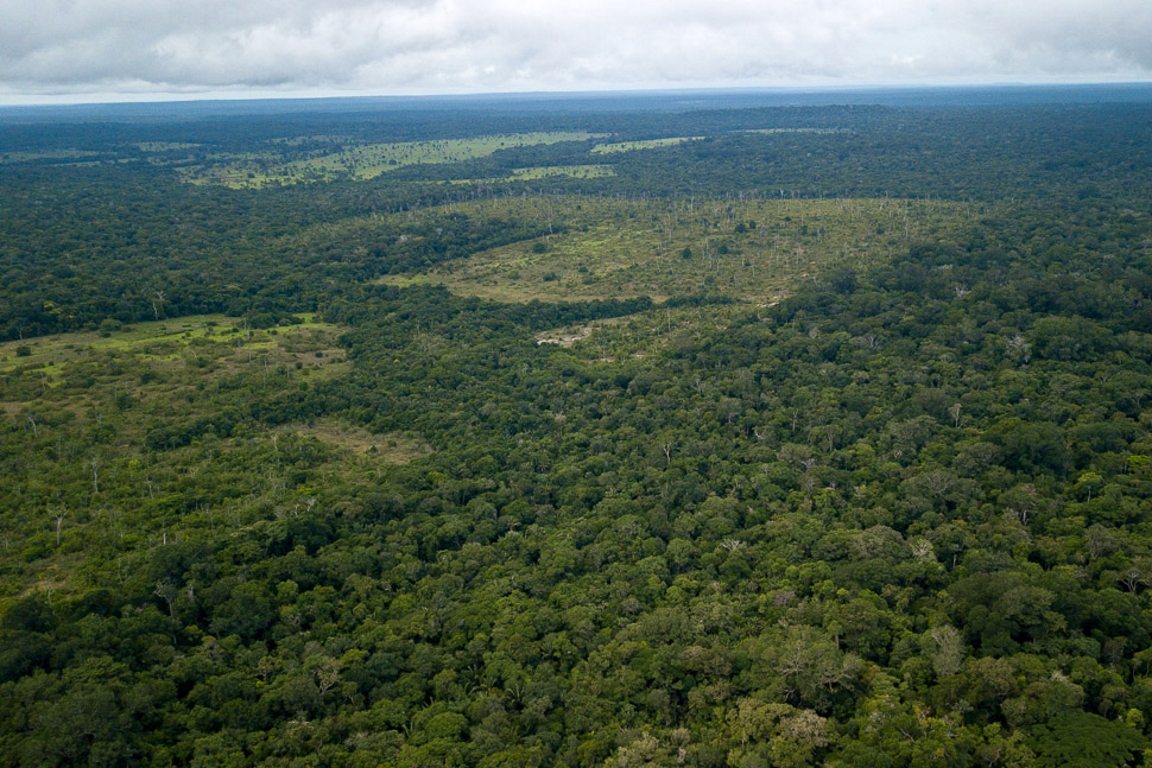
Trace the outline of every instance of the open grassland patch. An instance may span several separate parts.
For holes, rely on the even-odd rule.
[[[163,153],[196,149],[202,145],[196,143],[182,142],[140,142],[135,145],[141,152],[150,153]]]
[[[71,149],[58,149],[56,150],[22,151],[10,152],[0,152],[0,164],[15,164],[46,161],[60,162],[65,161],[83,161],[102,156],[100,152]]]
[[[583,179],[602,178],[615,176],[615,170],[611,165],[591,165],[545,166],[516,169],[508,181],[522,181],[556,177],[566,177]]]
[[[598,144],[591,149],[591,153],[599,155],[618,154],[637,151],[670,147],[685,143],[703,140],[706,136],[681,136],[642,140],[627,141]],[[804,127],[795,127],[791,128],[771,128],[751,129],[740,131],[740,133],[754,133],[767,135],[778,134],[830,134],[847,132],[847,129]]]
[[[487,156],[504,149],[592,139],[597,135],[584,132],[535,132],[484,136],[474,138],[400,142],[344,146],[336,149],[325,147],[298,157],[279,149],[243,156],[223,156],[210,164],[186,168],[181,171],[184,180],[195,184],[216,184],[237,188],[256,188],[305,182],[324,182],[342,179],[370,179],[392,170],[412,165],[456,163]],[[291,148],[292,144],[281,142],[282,147]]]
[[[123,555],[126,568],[136,567],[155,547],[176,541],[175,528],[235,526],[266,515],[297,514],[308,508],[310,495],[292,488],[292,466],[304,458],[320,464],[328,474],[371,471],[371,466],[406,463],[429,453],[427,446],[412,437],[371,435],[361,430],[326,423],[289,430],[266,420],[258,402],[263,398],[293,398],[297,392],[351,368],[336,340],[343,329],[304,314],[298,324],[262,329],[247,328],[242,320],[216,314],[135,324],[109,333],[73,333],[0,344],[0,455],[23,455],[20,462],[7,465],[9,503],[0,506],[0,546],[16,554],[0,585],[0,601],[47,583],[62,596],[86,585],[52,575],[90,572],[110,550]],[[367,456],[368,468],[342,463],[343,447]]]
[[[343,352],[334,345],[338,327],[316,321],[314,314],[299,315],[300,323],[279,328],[259,330],[248,328],[245,320],[218,314],[211,314],[139,323],[112,331],[87,331],[53,335],[0,343],[0,373],[60,370],[70,363],[103,355],[132,354],[145,359],[174,361],[205,354],[212,348],[222,357],[247,351],[277,349],[288,355],[323,353],[341,356]]]
[[[857,268],[874,263],[915,242],[931,240],[955,225],[968,213],[964,204],[886,199],[812,199],[697,201],[628,201],[572,196],[506,198],[480,204],[488,214],[536,220],[553,234],[504,246],[418,272],[388,276],[381,281],[397,285],[431,283],[443,285],[455,293],[513,302],[624,298],[647,295],[657,300],[673,296],[719,295],[760,304],[775,302],[796,283],[837,267]]]
[[[695,340],[707,334],[716,333],[728,327],[735,321],[746,321],[749,313],[747,305],[714,304],[699,306],[663,306],[628,316],[596,321],[592,323],[559,327],[536,334],[537,345],[554,345],[565,349],[568,353],[588,363],[608,364],[631,359],[642,359],[664,348],[691,348]]]
[[[594,146],[591,150],[593,154],[614,154],[649,149],[653,149],[674,146],[682,143],[701,140],[704,136],[692,136],[690,137],[675,137],[601,144]]]
[[[395,433],[377,434],[362,428],[329,420],[307,425],[296,424],[286,426],[277,431],[314,438],[326,444],[390,464],[406,464],[432,453],[432,448],[425,442],[410,436]]]
[[[336,341],[341,329],[306,316],[299,325],[261,330],[245,329],[241,321],[216,314],[141,324],[104,336],[94,333],[62,334],[0,345],[0,407],[11,423],[38,433],[41,425],[86,424],[111,412],[132,412],[121,428],[127,439],[141,439],[149,415],[163,418],[186,411],[184,403],[196,400],[195,391],[218,390],[223,384],[259,378],[261,382],[296,379],[317,382],[341,375],[352,367]]]
[[[454,185],[491,185],[538,180],[552,178],[566,178],[585,179],[608,178],[616,176],[615,168],[611,165],[599,164],[586,164],[585,165],[539,166],[514,169],[511,175],[498,178],[477,178],[451,179],[448,183]]]
[[[815,134],[819,135],[845,133],[851,133],[851,129],[839,128],[792,127],[794,128],[772,128],[750,129],[742,132],[768,135],[779,134]]]

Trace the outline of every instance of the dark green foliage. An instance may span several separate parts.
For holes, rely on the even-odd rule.
[[[248,319],[233,332],[271,345],[310,310],[344,326],[341,351],[292,351],[297,366],[246,361],[228,341],[71,356],[50,370],[29,367],[21,343],[1,376],[0,464],[7,484],[0,511],[0,765],[682,765],[1038,766],[1139,764],[1152,718],[1152,399],[1146,107],[1098,107],[1063,110],[782,110],[637,118],[631,129],[791,127],[850,128],[848,133],[730,134],[620,157],[616,179],[585,181],[603,191],[729,190],[776,182],[826,190],[1003,199],[987,217],[979,205],[934,242],[905,243],[880,265],[844,263],[795,283],[778,306],[742,306],[723,294],[514,305],[374,282],[381,274],[450,266],[488,247],[540,238],[559,225],[520,218],[507,195],[491,194],[491,214],[464,216],[445,203],[477,191],[392,181],[253,191],[186,188],[144,167],[5,165],[3,324],[11,338],[87,325],[118,338],[125,322],[222,308]],[[568,347],[537,343],[538,333],[598,323],[591,337]],[[214,139],[239,149],[273,128],[240,120]],[[588,151],[582,144],[491,159],[472,169]],[[136,129],[105,125],[86,137],[114,157],[107,139]],[[723,236],[765,229],[731,218]],[[62,128],[30,143],[87,134]]]
[[[1037,764],[1043,768],[1118,768],[1132,764],[1146,744],[1146,740],[1134,729],[1090,713],[1079,712],[1059,717],[1032,729],[1030,736],[1031,745],[1037,754]]]

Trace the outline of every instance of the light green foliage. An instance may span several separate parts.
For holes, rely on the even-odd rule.
[[[16,485],[0,507],[0,534],[6,552],[22,552],[28,564],[8,571],[0,596],[6,599],[32,588],[50,600],[104,579],[84,564],[117,562],[120,576],[143,567],[134,553],[181,535],[171,529],[178,517],[204,503],[266,491],[295,511],[315,503],[307,492],[289,494],[283,480],[236,474],[238,456],[290,457],[299,446],[330,446],[364,455],[368,461],[405,461],[428,450],[422,443],[403,436],[370,436],[330,421],[319,425],[244,428],[242,410],[228,393],[251,385],[268,392],[316,385],[349,370],[344,351],[335,344],[339,328],[306,315],[296,324],[268,330],[246,329],[243,319],[205,316],[138,324],[107,336],[79,333],[37,338],[29,344],[33,354],[17,358],[4,352],[19,342],[0,345],[0,406],[5,416],[0,445],[6,453],[25,452],[36,458],[9,476]],[[156,590],[170,610],[182,604],[184,593],[169,586],[162,576]],[[216,511],[202,521],[211,527],[225,521]],[[181,477],[204,470],[201,482]],[[31,513],[37,525],[26,525]]]
[[[69,165],[83,165],[85,161],[101,156],[100,152],[68,149],[57,150],[0,152],[0,164],[17,164],[32,163],[42,161],[72,161]]]
[[[199,184],[218,184],[234,188],[257,188],[304,182],[325,182],[340,179],[370,179],[392,170],[411,165],[430,165],[456,163],[487,156],[502,150],[520,147],[582,141],[594,138],[593,134],[581,132],[538,132],[519,134],[502,134],[473,138],[369,144],[347,143],[336,152],[320,150],[305,159],[285,159],[274,147],[262,153],[243,155],[215,155],[209,165],[188,167],[181,170],[181,176],[186,181]],[[565,174],[585,178],[596,177],[588,170]],[[555,174],[544,174],[528,176],[534,178]]]
[[[175,183],[166,164],[258,163],[271,146],[287,164],[405,140],[414,157],[445,155],[415,124],[314,119],[313,130],[267,121],[117,127],[107,166],[81,169],[45,161],[3,167],[0,253],[0,473],[0,765],[306,766],[960,766],[1135,765],[1146,752],[1152,712],[1152,475],[1152,280],[1148,109],[1134,106],[1072,109],[794,109],[625,116],[477,113],[437,118],[437,135],[550,134],[564,122],[592,134],[705,136],[709,139],[593,156],[589,140],[532,144],[359,182],[236,190]],[[452,185],[454,178],[500,178],[516,168],[569,168],[609,161],[617,175]],[[62,127],[20,140],[23,152],[100,143],[88,129]]]
[[[705,137],[697,136],[695,137],[676,137],[598,144],[593,147],[591,151],[595,154],[611,154],[674,146],[686,142],[697,141]]]
[[[746,132],[765,135],[792,134],[821,134],[825,135],[829,134],[846,133],[850,131],[848,129],[826,128],[768,128],[750,129]]]
[[[614,169],[607,165],[590,165],[554,166],[546,166],[516,169],[507,181],[527,181],[555,177],[567,177],[581,179],[607,178],[615,175]]]
[[[309,352],[317,351],[315,340],[322,339],[330,342],[325,351],[340,354],[341,350],[331,344],[336,327],[316,321],[314,313],[302,313],[293,325],[285,328],[283,344],[263,331],[250,330],[244,320],[217,314],[185,317],[162,321],[144,322],[128,327],[116,323],[114,332],[83,332],[39,337],[31,342],[0,342],[0,373],[21,372],[25,374],[38,371],[57,372],[68,362],[80,360],[86,357],[108,355],[114,357],[119,353],[142,355],[144,359],[171,362],[183,359],[184,353],[201,349],[218,350],[220,346],[253,351],[286,345],[294,350],[304,351],[296,341],[307,339],[303,345]],[[26,346],[31,354],[21,355],[16,351]]]
[[[914,240],[939,236],[958,223],[963,209],[949,204],[886,200],[837,200],[655,201],[643,203],[568,196],[514,199],[485,204],[452,206],[453,210],[530,220],[555,233],[539,239],[547,248],[538,254],[530,244],[519,243],[475,254],[464,263],[439,264],[422,274],[384,278],[392,284],[430,283],[443,285],[454,293],[508,301],[563,300],[642,296],[661,298],[691,295],[722,295],[762,304],[777,302],[787,287],[839,268],[858,269],[879,261],[893,248]]]

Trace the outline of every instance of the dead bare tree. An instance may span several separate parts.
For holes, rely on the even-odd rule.
[[[959,427],[961,422],[962,406],[960,403],[956,403],[948,409],[948,412],[952,417],[955,427]]]
[[[67,510],[55,507],[49,508],[49,513],[55,522],[56,544],[58,548],[61,544],[62,534],[62,524],[67,515]]]
[[[163,303],[166,299],[165,291],[160,290],[155,291],[151,302],[154,313],[155,320],[160,320]]]
[[[99,493],[99,471],[101,464],[99,457],[93,456],[89,459],[88,463],[92,476],[92,481],[94,493]]]

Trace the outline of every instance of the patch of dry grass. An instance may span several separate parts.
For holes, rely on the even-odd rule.
[[[377,434],[362,428],[332,421],[319,421],[311,425],[290,425],[283,427],[279,431],[314,438],[324,443],[389,464],[405,464],[433,453],[432,448],[426,443],[412,437],[397,433]]]
[[[796,283],[837,267],[861,268],[881,260],[913,242],[933,239],[954,226],[963,213],[962,206],[940,202],[865,199],[835,200],[624,201],[598,198],[558,197],[514,198],[474,205],[475,212],[538,220],[544,229],[563,223],[564,229],[534,241],[514,243],[418,272],[381,278],[388,284],[435,283],[456,293],[509,302],[582,300],[649,296],[658,301],[669,296],[722,295],[758,304],[773,304]]]

